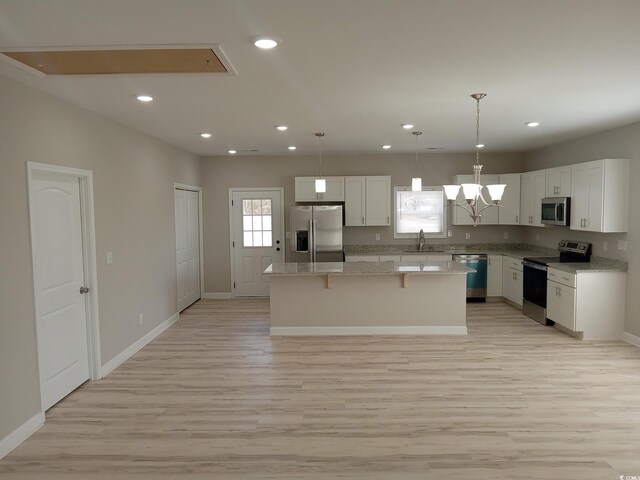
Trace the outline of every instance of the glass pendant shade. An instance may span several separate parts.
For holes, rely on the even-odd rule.
[[[482,186],[479,184],[470,184],[464,183],[466,184],[462,184],[463,193],[466,200],[473,200],[477,199],[480,195],[481,190]]]
[[[422,191],[422,179],[419,177],[413,177],[412,180],[412,191]]]
[[[447,200],[451,200],[455,201],[457,198],[460,189],[460,185],[443,185],[443,186]]]
[[[490,196],[493,201],[500,201],[502,198],[506,185],[504,184],[494,184],[492,185],[487,185],[487,188]]]
[[[326,191],[326,179],[322,178],[319,178],[315,179],[315,192],[318,193],[325,193]]]

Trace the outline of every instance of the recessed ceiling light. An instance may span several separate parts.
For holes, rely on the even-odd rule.
[[[207,139],[211,137],[212,135],[213,134],[206,132],[204,132],[200,134],[201,137]]]
[[[382,148],[386,150],[390,149],[392,145],[382,145]]]
[[[275,128],[280,131],[284,131],[288,130],[289,127],[286,125],[277,125]]]
[[[151,96],[147,95],[140,95],[136,97],[138,101],[145,102],[145,103],[153,101],[155,99]]]
[[[414,125],[412,124],[402,124],[401,127],[408,130],[414,128]]]
[[[476,144],[476,148],[484,148],[485,146],[485,144],[483,144],[479,143],[481,144]]]
[[[295,146],[289,146],[288,149],[292,151],[295,150],[296,150],[297,147]]]
[[[534,121],[530,122],[525,122],[525,125],[529,127],[536,127],[540,125],[541,123],[539,122]]]
[[[277,46],[279,42],[272,38],[268,37],[260,36],[262,37],[256,37],[252,40],[254,40],[254,45],[259,48],[264,49],[271,49]]]
[[[228,153],[231,154],[235,154],[238,152],[235,150],[228,150]]]

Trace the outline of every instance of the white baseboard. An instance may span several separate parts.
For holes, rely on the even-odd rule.
[[[233,296],[232,292],[205,292],[202,296],[203,299],[228,299],[233,298]]]
[[[149,343],[173,324],[179,319],[179,313],[176,313],[163,322],[122,352],[102,366],[100,370],[100,376],[101,378],[106,376]]]
[[[270,336],[329,336],[352,335],[430,335],[436,334],[441,335],[467,335],[467,326],[353,326],[349,327],[270,327]]]
[[[624,331],[622,340],[628,343],[637,347],[640,347],[640,336],[638,336],[631,334],[627,332],[625,332]]]
[[[4,438],[0,440],[0,460],[7,455],[41,427],[45,421],[45,413],[40,412],[28,420]]]

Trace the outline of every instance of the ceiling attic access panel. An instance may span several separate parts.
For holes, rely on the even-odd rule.
[[[10,58],[45,75],[95,75],[128,74],[189,73],[204,73],[235,74],[220,48],[121,48],[104,48],[86,49],[79,48],[63,49],[41,49],[0,52]]]

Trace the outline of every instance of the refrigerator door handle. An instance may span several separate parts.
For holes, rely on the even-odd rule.
[[[309,228],[308,226],[309,231],[308,236],[309,234],[309,261],[311,262],[315,262],[315,239],[314,222],[311,218],[309,221]]]
[[[312,262],[316,262],[317,260],[317,222],[314,218],[314,220],[312,220],[312,229],[313,233],[312,244]]]

